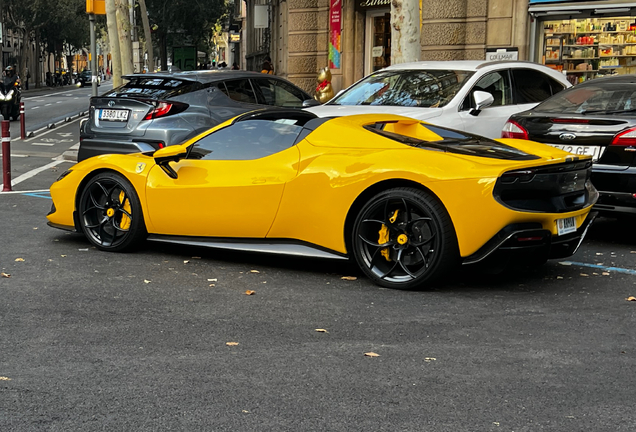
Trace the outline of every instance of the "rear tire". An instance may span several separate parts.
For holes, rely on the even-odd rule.
[[[459,256],[456,236],[452,222],[445,208],[436,198],[425,192],[414,188],[395,188],[381,192],[369,200],[360,211],[354,223],[351,242],[353,255],[361,270],[378,285],[389,288],[408,290],[422,288],[445,276],[459,263]]]
[[[81,229],[89,241],[99,249],[113,252],[131,250],[140,244],[147,236],[143,215],[138,195],[128,180],[120,174],[110,172],[101,173],[90,179],[81,192],[78,204],[79,221]]]

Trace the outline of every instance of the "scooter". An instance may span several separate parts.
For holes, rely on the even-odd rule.
[[[20,83],[16,76],[8,77],[5,76],[2,83],[0,83],[0,112],[5,120],[18,120],[20,113],[20,102],[21,96]]]

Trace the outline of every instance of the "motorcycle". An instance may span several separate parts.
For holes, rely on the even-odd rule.
[[[0,112],[5,120],[18,120],[20,113],[20,101],[21,97],[20,82],[16,76],[10,77],[5,76],[2,83],[0,83]]]

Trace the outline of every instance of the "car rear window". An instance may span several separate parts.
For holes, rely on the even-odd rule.
[[[636,85],[629,83],[624,83],[608,85],[599,80],[599,82],[584,86],[576,86],[570,89],[564,91],[538,105],[534,110],[542,113],[571,114],[610,113],[614,114],[631,113],[636,109]]]
[[[166,99],[196,90],[201,85],[197,82],[170,78],[148,77],[132,77],[126,84],[111,90],[104,94],[105,97],[131,97],[133,98],[144,97],[156,99]]]

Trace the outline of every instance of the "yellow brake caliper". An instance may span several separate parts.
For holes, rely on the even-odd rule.
[[[383,244],[389,242],[390,238],[389,234],[389,230],[386,225],[382,224],[382,226],[379,232],[379,238],[378,243]],[[391,261],[390,260],[389,248],[383,248],[380,252],[387,261]],[[394,223],[397,217],[399,210],[395,210],[394,214],[389,218],[389,222]]]
[[[125,195],[124,191],[121,191],[119,197],[120,204],[123,200],[124,202],[122,208],[130,214],[131,212],[131,207],[129,199]],[[128,230],[131,224],[131,219],[124,213],[122,213],[120,224],[120,228],[124,230]]]

